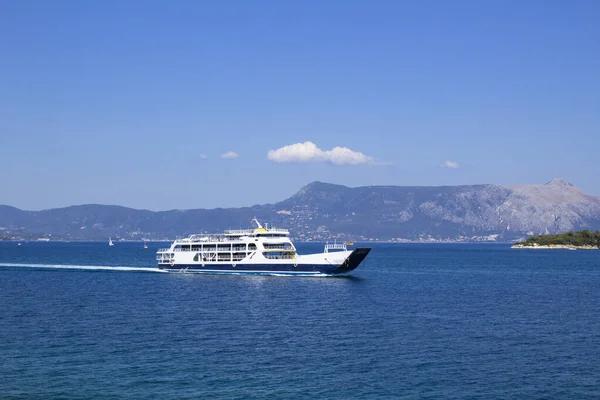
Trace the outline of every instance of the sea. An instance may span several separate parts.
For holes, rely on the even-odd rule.
[[[510,244],[367,244],[373,249],[364,262],[347,277],[312,277],[209,275],[157,272],[154,252],[165,243],[118,243],[110,248],[107,243],[15,242],[0,242],[0,399],[133,399],[600,399],[600,251],[534,250],[510,249]],[[321,252],[324,244],[296,244],[301,253]]]

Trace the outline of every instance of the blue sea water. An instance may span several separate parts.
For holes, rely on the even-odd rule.
[[[0,243],[0,398],[211,398],[236,399],[269,398],[343,399],[354,398],[385,399],[600,399],[600,251],[511,250],[508,245],[428,244],[375,244],[365,263],[346,278],[201,275],[152,272],[157,244],[143,250],[142,243],[117,243],[112,249],[105,243]],[[301,252],[321,251],[323,245],[299,244]]]

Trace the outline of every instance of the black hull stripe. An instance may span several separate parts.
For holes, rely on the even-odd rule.
[[[205,271],[235,272],[238,273],[247,272],[296,273],[333,273],[340,268],[333,266],[310,264],[306,264],[295,266],[291,264],[232,264],[228,263],[210,264],[207,263],[203,266],[199,263],[197,264],[166,265],[162,264],[158,268],[169,270],[180,271],[178,270],[191,271],[196,271],[200,272]]]
[[[371,248],[356,248],[341,265],[313,264],[255,264],[233,263],[205,263],[203,266],[201,263],[187,264],[159,264],[159,268],[164,270],[186,272],[205,272],[209,273],[213,272],[222,273],[274,273],[297,274],[340,274],[347,273],[355,269],[363,260],[369,252]]]

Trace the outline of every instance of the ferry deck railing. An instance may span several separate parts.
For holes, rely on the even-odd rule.
[[[276,250],[274,249],[283,250],[294,250],[292,246],[288,245],[281,245],[267,244],[263,244],[265,250]]]
[[[339,243],[329,244],[329,243],[325,245],[325,249],[324,250],[326,253],[330,251],[328,250],[338,250],[345,251],[347,250],[347,246],[344,244],[337,244]]]

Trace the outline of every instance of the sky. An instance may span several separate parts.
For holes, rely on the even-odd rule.
[[[0,0],[0,203],[32,211],[81,204],[110,204],[153,210],[250,206],[284,200],[313,180],[355,187],[373,185],[429,186],[491,183],[505,185],[546,182],[560,176],[590,194],[600,195],[599,162],[600,142],[600,2],[594,0],[386,1],[285,1],[25,0]]]

